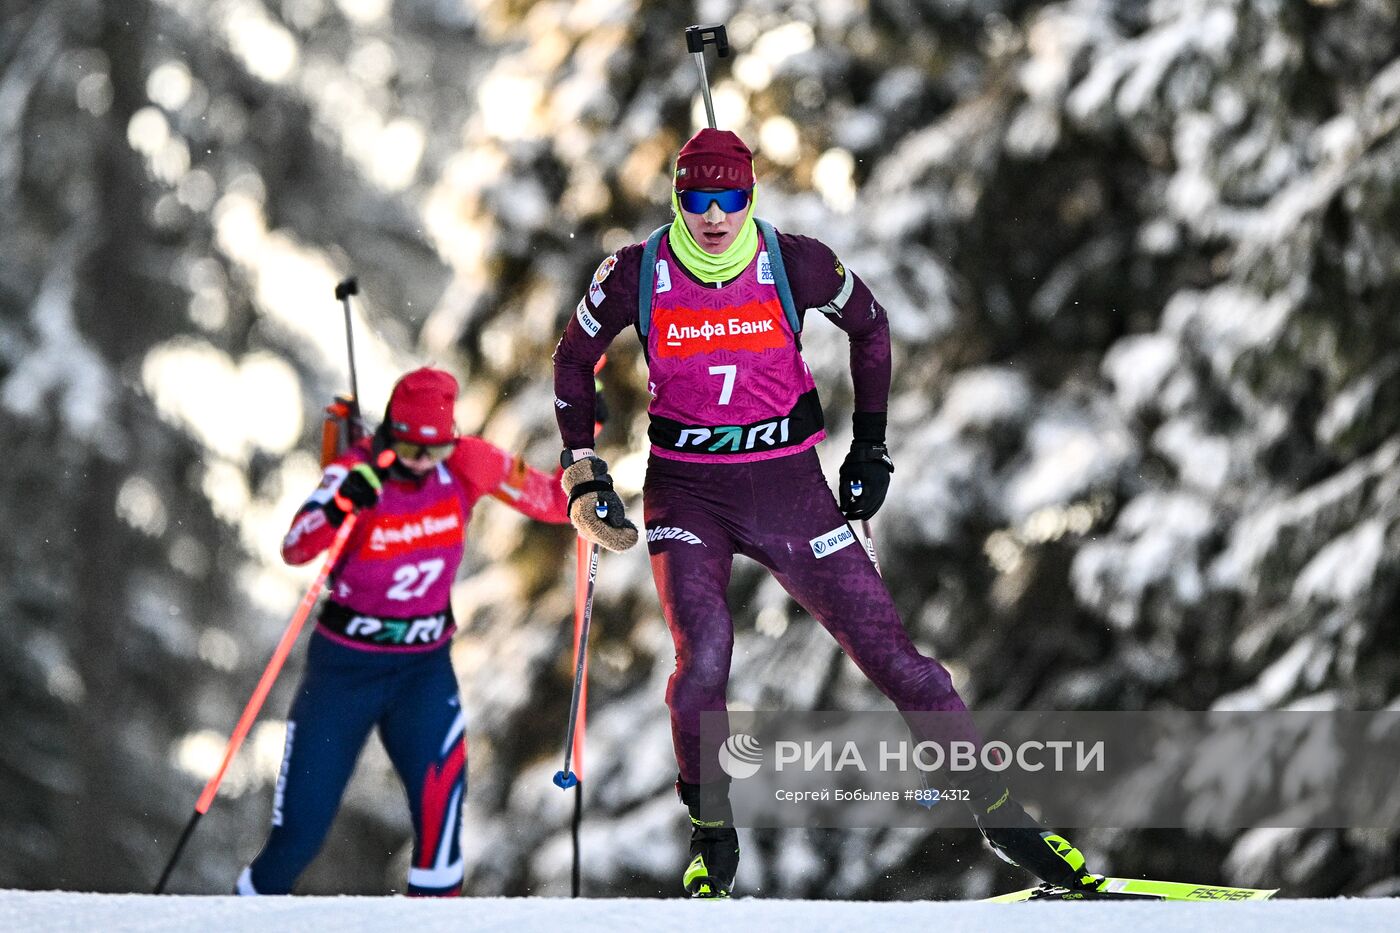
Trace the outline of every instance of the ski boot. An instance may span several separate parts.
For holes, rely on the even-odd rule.
[[[733,825],[733,815],[728,803],[728,786],[690,784],[678,778],[676,785],[678,796],[688,809],[691,825],[690,860],[683,876],[683,887],[692,898],[728,898],[736,876],[739,857],[738,835]]]
[[[979,829],[996,855],[1011,865],[1025,869],[1051,885],[1071,891],[1097,892],[1104,878],[1086,871],[1084,855],[1064,837],[1044,827],[1027,813],[1011,796],[1009,789],[1002,788],[999,794],[980,798],[971,804]]]

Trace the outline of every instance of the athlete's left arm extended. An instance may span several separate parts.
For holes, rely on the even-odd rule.
[[[568,499],[561,486],[557,473],[547,473],[527,465],[519,455],[513,455],[480,438],[469,436],[459,439],[455,450],[446,462],[447,468],[472,491],[472,501],[482,496],[493,496],[525,515],[539,521],[561,524],[569,523],[567,509]]]
[[[884,412],[887,408],[891,377],[890,333],[886,314],[864,282],[844,265],[824,243],[805,236],[779,234],[780,245],[795,304],[800,313],[806,309],[806,327],[814,316],[811,312],[819,312],[848,335],[850,342],[850,363],[854,392],[854,409],[858,412]]]

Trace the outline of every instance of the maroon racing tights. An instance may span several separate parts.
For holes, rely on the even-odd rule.
[[[645,484],[644,511],[653,573],[663,611],[674,640],[677,662],[666,693],[681,778],[695,784],[701,780],[700,713],[724,710],[734,636],[726,595],[734,554],[744,554],[770,570],[788,593],[833,635],[844,651],[900,711],[966,712],[944,666],[918,652],[902,625],[887,589],[840,511],[822,473],[815,450],[753,463],[687,463],[651,456]]]

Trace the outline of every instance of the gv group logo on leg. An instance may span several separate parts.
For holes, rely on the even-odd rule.
[[[722,770],[733,779],[744,779],[754,776],[761,768],[763,761],[763,749],[761,743],[752,735],[745,733],[734,733],[727,738],[718,751],[719,764]]]

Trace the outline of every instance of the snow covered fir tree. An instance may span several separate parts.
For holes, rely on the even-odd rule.
[[[543,466],[558,457],[549,356],[599,258],[666,222],[672,158],[703,117],[684,26],[725,21],[734,54],[711,69],[716,117],[756,151],[762,217],[830,244],[888,308],[895,352],[888,432],[897,472],[877,523],[884,574],[916,645],[948,666],[970,706],[1006,710],[1382,709],[1400,702],[1400,171],[1400,7],[1390,0],[871,0],[849,2],[585,0],[0,0],[0,429],[12,481],[0,538],[0,888],[149,891],[309,575],[280,562],[280,536],[318,473],[319,411],[346,384],[344,328],[331,288],[353,270],[360,394],[376,417],[399,373],[432,361],[461,379],[458,425]],[[568,894],[571,801],[551,784],[569,705],[573,532],[486,507],[477,511],[453,602],[461,632],[453,650],[468,721],[470,787],[463,835],[468,895]],[[675,661],[643,548],[605,557],[596,594],[590,674],[583,885],[590,896],[675,896],[685,855],[663,691]],[[1284,888],[1294,896],[1400,894],[1400,832],[1384,829],[1082,830],[1075,837],[1102,872]],[[747,830],[741,888],[760,897],[890,900],[985,897],[1026,880],[988,857],[975,830]],[[754,709],[886,709],[885,700],[760,567],[739,561],[729,592],[737,621],[731,703]],[[170,886],[181,893],[225,893],[264,835],[301,648],[293,656]],[[381,894],[401,887],[412,841],[408,815],[384,751],[372,743],[303,892]],[[618,342],[602,379],[614,417],[599,442],[630,509],[645,469],[647,385],[635,343]],[[802,335],[834,431],[822,454],[831,477],[850,438],[845,336],[818,321]]]

